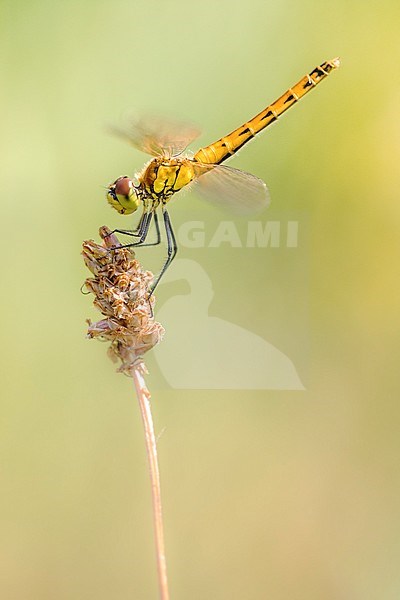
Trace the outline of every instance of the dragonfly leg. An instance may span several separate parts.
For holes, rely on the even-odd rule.
[[[111,251],[116,249],[147,245],[148,244],[144,244],[148,234],[153,214],[152,212],[149,212],[144,215],[143,221],[141,227],[140,237],[139,241],[133,243],[120,245],[121,246],[116,246],[110,249]]]
[[[151,243],[145,244],[142,245],[148,246],[152,246],[159,245],[161,241],[161,236],[158,218],[158,216],[156,212],[154,212],[154,217],[153,215],[156,232],[156,241]]]
[[[145,224],[145,227],[138,242],[117,246],[112,249],[119,248],[124,248],[136,246],[144,247],[153,246],[159,245],[161,241],[161,236],[158,218],[158,216],[155,212],[153,213],[148,213],[148,219]],[[147,238],[148,233],[150,226],[152,217],[153,215],[156,232],[156,242],[144,243]]]
[[[135,237],[140,237],[142,233],[145,221],[145,217],[149,213],[143,212],[141,216],[138,224],[137,227],[132,230],[119,229],[115,229],[110,232],[106,237],[107,237],[115,233],[121,233],[121,234],[130,236]]]
[[[155,290],[162,277],[165,273],[167,269],[175,257],[177,252],[177,244],[176,239],[174,234],[169,216],[167,211],[163,206],[163,213],[164,225],[166,233],[167,239],[167,258],[160,272],[153,283],[150,292],[149,299]]]
[[[154,212],[153,215],[154,222],[156,230],[156,242],[144,243],[139,242],[139,243],[132,245],[140,245],[140,247],[144,247],[153,246],[159,245],[161,241],[161,234],[159,225],[158,216],[156,212]]]

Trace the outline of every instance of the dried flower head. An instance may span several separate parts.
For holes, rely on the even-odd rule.
[[[152,272],[143,270],[132,249],[120,247],[119,239],[104,225],[99,232],[103,242],[98,244],[91,240],[84,242],[82,254],[86,265],[94,276],[85,280],[85,287],[95,295],[94,304],[106,318],[94,323],[88,320],[88,337],[110,341],[109,355],[115,362],[122,361],[118,371],[132,376],[132,368],[140,363],[142,356],[162,339],[164,330],[160,323],[156,322],[153,315],[154,296],[149,297],[150,291],[149,287],[153,277]]]

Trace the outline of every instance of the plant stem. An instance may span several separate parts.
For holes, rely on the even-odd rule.
[[[132,367],[132,374],[139,403],[144,428],[146,451],[148,457],[151,485],[155,541],[159,587],[161,600],[169,600],[166,562],[164,538],[162,511],[159,470],[158,463],[156,442],[150,404],[150,400],[151,396],[145,382],[143,375],[145,368],[143,362],[139,362],[138,364]]]

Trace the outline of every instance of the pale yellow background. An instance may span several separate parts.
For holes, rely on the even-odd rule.
[[[267,180],[272,192],[271,220],[285,219],[285,211],[304,210],[310,231],[306,286],[285,252],[278,254],[272,270],[265,270],[262,251],[240,255],[240,270],[228,245],[213,255],[213,265],[200,249],[196,260],[210,268],[217,287],[212,313],[260,334],[299,358],[297,365],[308,386],[305,392],[156,391],[154,411],[159,440],[171,597],[175,600],[394,600],[399,598],[399,334],[399,82],[398,3],[238,1],[16,1],[0,2],[1,262],[1,393],[0,596],[6,600],[149,600],[157,596],[149,490],[140,419],[129,379],[115,373],[102,344],[85,340],[85,317],[96,317],[89,298],[78,293],[86,274],[79,255],[82,239],[96,236],[99,225],[128,226],[105,202],[103,186],[118,175],[140,168],[145,156],[104,134],[104,126],[128,107],[190,119],[203,125],[202,143],[214,140],[249,118],[321,61],[341,55],[344,66],[230,163]],[[191,209],[217,219],[218,213],[190,195],[170,208],[177,224],[191,217]],[[306,358],[296,344],[292,322],[300,328]],[[165,286],[158,294],[159,307],[169,292]],[[309,306],[298,313],[298,294]],[[182,250],[181,256],[196,259],[196,253]]]

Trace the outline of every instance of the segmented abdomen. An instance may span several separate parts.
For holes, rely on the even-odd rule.
[[[235,153],[247,142],[273,122],[284,112],[323,80],[333,70],[339,67],[340,63],[338,58],[325,62],[303,77],[300,81],[290,88],[278,99],[249,121],[238,128],[226,136],[204,148],[199,149],[194,156],[194,160],[208,164],[219,164]]]

